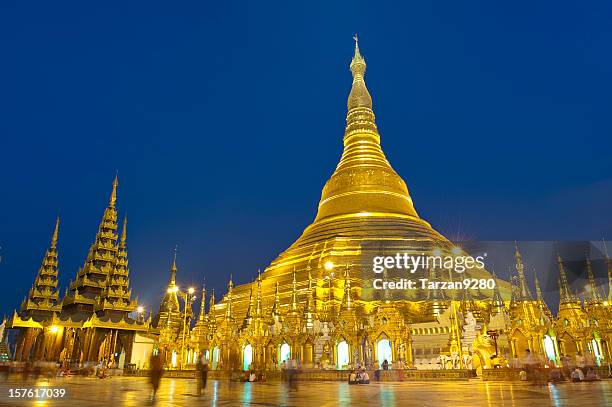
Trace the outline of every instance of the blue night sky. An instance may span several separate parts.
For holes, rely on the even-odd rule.
[[[320,192],[341,154],[354,32],[359,33],[361,50],[368,63],[367,79],[385,152],[396,170],[406,181],[419,214],[450,238],[490,240],[596,240],[612,237],[612,122],[611,3],[517,2],[506,4],[454,2],[410,2],[400,7],[379,2],[308,2],[302,7],[292,3],[186,2],[131,2],[114,7],[94,2],[28,2],[8,0],[0,4],[0,168],[3,186],[0,202],[0,270],[6,289],[0,299],[0,313],[11,313],[28,291],[49,242],[56,214],[60,214],[60,273],[62,292],[84,260],[107,202],[116,169],[119,173],[118,207],[121,215],[129,213],[128,242],[132,285],[146,307],[156,307],[169,276],[172,248],[178,243],[179,284],[200,284],[205,274],[208,286],[222,293],[231,271],[238,283],[245,282],[296,239],[314,217]]]

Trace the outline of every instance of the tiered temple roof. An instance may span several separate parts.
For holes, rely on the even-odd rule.
[[[118,180],[115,176],[108,206],[105,210],[94,242],[90,248],[84,265],[79,270],[75,280],[71,282],[63,300],[64,310],[73,313],[92,313],[98,305],[98,300],[102,293],[106,289],[117,260],[118,247],[117,242],[118,238],[117,213],[116,206]]]
[[[106,288],[102,292],[95,306],[95,310],[100,310],[104,314],[120,315],[129,313],[137,309],[138,299],[132,300],[131,295],[132,291],[129,287],[129,275],[127,251],[126,239],[127,229],[127,217],[125,217],[123,224],[121,237],[116,254],[115,262],[111,272],[107,279]]]
[[[44,317],[48,317],[53,313],[61,311],[61,305],[58,301],[59,297],[58,288],[58,251],[57,247],[59,224],[59,216],[56,220],[55,227],[52,237],[50,246],[46,251],[43,260],[31,289],[28,294],[21,307],[21,315],[25,317],[33,316],[36,319]]]

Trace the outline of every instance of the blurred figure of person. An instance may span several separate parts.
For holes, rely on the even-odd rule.
[[[523,359],[523,368],[526,373],[528,380],[535,382],[539,379],[537,374],[536,369],[538,362],[536,358],[531,353],[530,349],[525,349],[525,355]]]
[[[557,383],[563,381],[563,377],[562,377],[560,369],[556,368],[558,367],[554,367],[550,370],[548,379],[550,382]]]
[[[370,384],[370,380],[369,375],[365,369],[364,367],[360,372],[358,379],[359,384]]]
[[[382,369],[384,370],[388,370],[389,368],[389,363],[387,359],[384,359],[383,363],[382,364]]]
[[[576,364],[575,362],[576,367],[580,369],[583,373],[584,375],[585,371],[585,365],[586,361],[585,358],[580,351],[578,351],[575,357]]]
[[[153,392],[152,396],[152,400],[156,400],[157,391],[158,391],[163,373],[163,362],[160,354],[152,354],[150,358],[150,382],[152,386]]]
[[[350,374],[349,373],[349,377],[348,384],[350,385],[357,384],[357,375],[355,371],[356,370],[352,370]]]
[[[587,373],[584,379],[584,381],[597,381],[601,379],[598,377],[594,368],[588,368]]]
[[[583,380],[584,380],[584,375],[582,371],[577,367],[572,371],[571,376],[572,383],[573,382],[579,382]]]
[[[297,361],[293,358],[291,358],[288,362],[288,368],[289,386],[291,390],[298,390],[297,381],[297,377],[296,377],[298,365],[297,367]]]
[[[204,353],[198,358],[198,362],[196,366],[196,375],[197,391],[198,395],[202,395],[202,390],[206,389],[207,380],[207,376],[209,368],[207,359],[206,359]]]

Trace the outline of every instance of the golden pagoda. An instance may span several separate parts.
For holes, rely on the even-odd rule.
[[[297,240],[274,260],[255,281],[234,287],[230,280],[228,293],[216,307],[216,332],[209,344],[210,350],[217,349],[219,360],[213,355],[213,365],[219,362],[236,364],[245,347],[251,352],[249,358],[255,365],[270,367],[289,358],[298,358],[310,365],[326,363],[338,366],[384,360],[379,357],[383,352],[388,359],[410,361],[412,349],[409,324],[435,322],[436,316],[450,305],[450,299],[439,297],[434,311],[426,290],[413,290],[400,299],[386,290],[373,290],[371,282],[372,257],[399,253],[418,255],[440,253],[444,255],[463,251],[435,230],[417,214],[406,184],[390,165],[381,147],[371,97],[365,82],[366,63],[355,37],[355,50],[350,65],[353,80],[348,98],[344,148],[339,164],[323,189],[316,217]],[[260,335],[255,335],[251,329],[255,297],[267,310],[269,325],[258,329]],[[483,300],[492,297],[493,289],[474,290],[470,310],[477,314],[491,306]],[[489,273],[483,269],[469,268],[461,278],[490,278]],[[447,315],[447,320],[455,322],[454,332],[459,332],[458,317]],[[504,294],[509,294],[509,285],[501,280],[499,290]],[[335,342],[342,342],[340,359]],[[443,348],[449,349],[445,338]],[[246,315],[246,325],[240,324]],[[383,340],[380,350],[375,350]]]
[[[167,365],[174,367],[180,364],[180,355],[184,349],[182,346],[182,337],[188,320],[193,315],[190,307],[181,306],[179,299],[180,293],[176,278],[177,274],[176,255],[177,252],[175,247],[174,253],[174,257],[170,271],[170,278],[162,301],[157,312],[152,321],[152,327],[159,332],[158,347],[162,353]]]
[[[58,288],[58,257],[57,244],[60,218],[56,218],[55,228],[52,237],[50,246],[46,252],[36,278],[26,300],[22,304],[21,311],[36,318],[38,316],[47,317],[56,312],[61,312],[61,305],[58,301],[59,297]]]
[[[54,330],[47,322],[53,319],[61,312],[62,306],[58,301],[59,297],[58,288],[58,247],[59,217],[55,221],[55,226],[52,236],[50,246],[46,251],[36,277],[27,297],[23,302],[19,314],[15,313],[8,326],[21,328],[18,336],[15,354],[15,359],[19,360],[31,357],[37,360],[44,359],[49,359],[54,355],[52,347]]]
[[[7,323],[7,327],[20,330],[15,360],[60,360],[64,363],[93,362],[104,359],[122,366],[130,361],[135,333],[149,331],[149,321],[137,321],[128,315],[137,309],[137,300],[132,300],[129,285],[129,274],[127,252],[127,217],[124,221],[120,240],[117,231],[117,213],[116,206],[118,180],[115,176],[108,206],[105,210],[94,241],[89,250],[84,266],[79,269],[75,280],[71,282],[61,303],[57,303],[57,245],[58,219],[51,244],[28,300],[23,305],[23,313],[15,313]]]

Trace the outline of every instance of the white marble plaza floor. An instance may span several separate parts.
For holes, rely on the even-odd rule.
[[[300,382],[298,389],[291,391],[284,383],[230,383],[226,381],[210,381],[204,395],[197,397],[195,380],[164,378],[155,403],[150,401],[150,387],[147,378],[117,377],[103,379],[72,377],[47,380],[30,380],[24,381],[14,378],[0,381],[0,406],[140,406],[153,405],[162,407],[171,406],[314,406],[318,407],[339,406],[511,406],[570,406],[575,407],[598,406],[612,406],[612,381],[608,380],[594,383],[565,383],[554,385],[535,386],[523,383],[497,382],[483,382],[479,379],[453,382],[424,382],[378,383],[352,386],[339,382]],[[60,400],[27,400],[8,397],[10,388],[28,388],[36,385],[67,388],[67,398]]]

